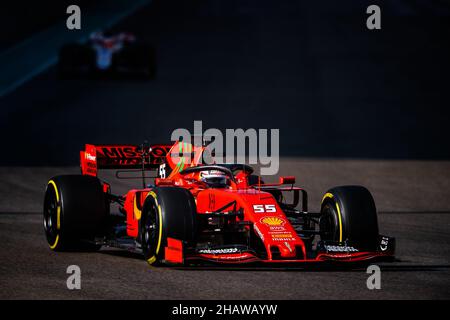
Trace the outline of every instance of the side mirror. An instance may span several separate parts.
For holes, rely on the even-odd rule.
[[[279,183],[282,184],[295,184],[296,178],[295,180],[295,176],[283,176],[279,178]]]

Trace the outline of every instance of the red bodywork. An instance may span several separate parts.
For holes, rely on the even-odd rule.
[[[197,211],[199,215],[215,212],[234,201],[233,211],[243,211],[243,218],[235,218],[249,223],[248,227],[260,238],[268,255],[263,259],[250,252],[242,252],[186,253],[183,247],[183,242],[176,239],[169,238],[165,250],[165,261],[177,264],[197,260],[205,260],[223,263],[261,262],[266,263],[306,263],[326,261],[361,261],[379,257],[392,256],[393,252],[359,252],[320,252],[313,257],[309,257],[305,243],[299,236],[272,194],[263,190],[257,186],[248,186],[248,172],[240,171],[235,177],[235,181],[230,181],[228,188],[210,188],[200,180],[199,173],[187,174],[179,174],[186,168],[200,165],[204,147],[196,147],[190,144],[179,142],[172,145],[153,145],[144,160],[138,146],[126,145],[104,145],[100,146],[86,145],[85,150],[80,153],[82,174],[96,176],[99,168],[115,169],[122,168],[138,168],[143,167],[156,169],[165,164],[170,172],[167,177],[155,179],[155,187],[174,186],[188,189],[196,199]],[[126,215],[127,235],[134,238],[138,237],[138,223],[141,216],[144,202],[152,188],[131,189],[123,196]],[[295,177],[280,177],[280,183],[267,185],[282,191],[302,190],[302,188],[294,187]],[[276,247],[277,257],[272,256]],[[223,214],[228,214],[226,209]]]

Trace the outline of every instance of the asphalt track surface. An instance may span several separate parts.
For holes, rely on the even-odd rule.
[[[450,150],[446,133],[449,99],[446,91],[449,49],[444,45],[450,30],[447,16],[430,18],[433,8],[418,14],[415,6],[385,4],[383,31],[371,34],[365,27],[365,2],[349,8],[327,3],[282,2],[276,7],[269,1],[197,1],[190,5],[175,1],[156,2],[123,22],[115,29],[132,31],[156,45],[158,52],[158,77],[153,81],[83,79],[59,81],[53,68],[0,100],[2,148],[0,159],[0,298],[93,299],[351,299],[450,299]],[[397,237],[397,257],[395,263],[382,263],[382,290],[367,290],[365,269],[341,270],[320,269],[216,268],[187,269],[151,268],[135,254],[106,248],[97,253],[52,253],[45,242],[41,218],[42,195],[48,178],[54,175],[77,172],[78,152],[84,143],[138,143],[145,139],[160,142],[165,141],[174,128],[192,128],[194,120],[204,120],[204,128],[280,128],[282,157],[280,174],[293,174],[311,196],[311,210],[317,210],[321,195],[331,186],[360,183],[371,190],[377,203],[381,233]],[[70,292],[66,287],[66,267],[73,264],[80,265],[82,272],[82,290]],[[113,191],[122,192],[133,185],[120,180]]]

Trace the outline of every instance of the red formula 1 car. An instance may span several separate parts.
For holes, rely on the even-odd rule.
[[[207,262],[234,264],[253,262],[268,263],[305,263],[329,261],[354,262],[394,256],[395,238],[379,236],[376,210],[373,198],[366,188],[359,186],[343,186],[330,189],[324,194],[319,214],[307,211],[307,194],[304,189],[294,186],[295,176],[281,177],[278,184],[264,184],[258,176],[252,174],[252,167],[242,164],[203,165],[201,160],[205,147],[178,142],[173,145],[134,146],[130,145],[88,145],[81,153],[81,175],[54,176],[48,183],[44,203],[44,228],[49,247],[54,250],[98,249],[102,246],[116,247],[140,252],[150,264],[165,264],[186,265]],[[97,169],[117,169],[116,178],[130,178],[133,173],[138,173],[143,182],[142,188],[131,189],[124,195],[113,195],[110,185],[97,177]],[[145,181],[151,171],[157,173],[153,185],[147,185]],[[112,212],[115,204],[119,212]]]

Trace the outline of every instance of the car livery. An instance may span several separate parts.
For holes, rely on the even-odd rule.
[[[325,193],[322,199],[320,212],[308,212],[308,193],[302,188],[295,185],[295,176],[281,176],[278,183],[264,183],[260,177],[253,174],[253,168],[244,164],[218,164],[210,165],[202,163],[202,156],[206,146],[196,146],[182,141],[171,144],[149,145],[88,145],[80,152],[81,175],[55,176],[49,180],[45,194],[43,219],[46,238],[51,249],[57,251],[80,247],[95,250],[103,246],[115,247],[140,252],[149,264],[194,265],[207,262],[225,264],[259,263],[304,264],[318,262],[353,262],[377,259],[392,258],[395,252],[395,238],[379,235],[375,203],[369,191],[362,186],[344,186],[332,188]],[[115,170],[117,179],[141,179],[143,184],[122,194],[114,194],[111,184],[99,178],[99,171],[104,169]]]

